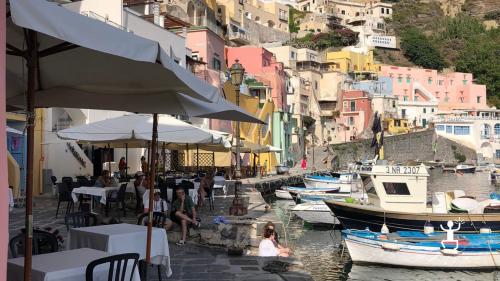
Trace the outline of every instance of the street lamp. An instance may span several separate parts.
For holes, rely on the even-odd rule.
[[[236,160],[235,183],[235,197],[232,205],[230,208],[230,215],[244,215],[247,213],[247,209],[244,207],[243,202],[239,197],[238,194],[239,187],[241,186],[241,170],[240,147],[240,123],[238,120],[236,123]],[[245,70],[242,64],[240,64],[238,59],[236,59],[234,64],[230,67],[231,82],[234,87],[235,92],[236,96],[236,105],[239,106],[240,104],[240,87],[243,81],[244,75]]]

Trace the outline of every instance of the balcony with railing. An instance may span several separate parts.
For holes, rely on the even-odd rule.
[[[244,30],[238,26],[230,23],[230,27],[228,31],[228,39],[233,42],[237,44],[243,45],[250,44],[251,40],[251,38],[249,34]]]

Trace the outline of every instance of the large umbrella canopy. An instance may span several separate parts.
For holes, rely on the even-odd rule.
[[[25,43],[25,28],[37,31],[37,39],[39,52],[38,77],[35,99],[35,107],[57,107],[101,109],[148,113],[163,113],[251,122],[262,122],[224,99],[218,89],[212,86],[178,65],[160,48],[158,42],[143,38],[101,22],[78,14],[52,3],[43,0],[29,1],[11,0],[10,5],[11,18],[7,24],[7,94],[9,105],[21,106],[25,103],[26,83],[26,64],[22,56]]]
[[[58,131],[57,135],[64,139],[71,139],[83,142],[107,145],[114,147],[148,147],[148,143],[151,139],[153,123],[153,117],[148,114],[132,114],[74,127]],[[226,138],[220,135],[192,125],[167,115],[160,115],[158,118],[158,142],[180,144],[194,144],[211,145],[223,147],[228,145]]]

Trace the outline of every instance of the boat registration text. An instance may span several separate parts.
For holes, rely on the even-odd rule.
[[[391,174],[418,174],[420,169],[420,167],[418,166],[386,166],[386,171],[384,172]]]

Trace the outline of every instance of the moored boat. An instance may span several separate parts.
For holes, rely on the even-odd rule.
[[[292,210],[292,212],[303,220],[309,223],[314,224],[339,224],[339,222],[333,215],[330,209],[326,205],[323,201],[312,201],[296,205]]]
[[[494,199],[490,199],[478,202],[476,207],[472,208],[467,207],[464,213],[452,213],[452,202],[457,204],[464,200],[453,201],[466,195],[463,191],[438,192],[433,193],[432,206],[427,207],[427,180],[428,174],[424,166],[394,166],[381,164],[372,166],[361,173],[364,187],[368,196],[367,204],[346,203],[334,200],[326,200],[325,202],[342,224],[344,228],[353,229],[364,229],[368,227],[372,230],[380,230],[385,222],[390,231],[403,230],[422,230],[425,225],[435,227],[445,223],[449,220],[462,222],[461,232],[477,232],[482,228],[488,228],[495,232],[500,232],[500,213],[489,213],[496,209],[488,207],[498,205],[499,201]],[[474,204],[465,204],[469,207]],[[461,209],[455,206],[454,210]]]
[[[460,164],[455,167],[455,172],[460,173],[475,173],[476,169],[476,167],[471,165],[464,164]]]
[[[500,264],[500,234],[452,234],[457,229],[452,229],[453,223],[449,221],[448,228],[442,228],[449,233],[435,233],[427,234],[415,231],[401,231],[386,234],[364,230],[343,230],[343,236],[351,257],[354,263],[373,263],[394,266],[448,269],[464,269],[497,268]]]
[[[319,173],[309,174],[305,176],[303,180],[306,188],[335,188],[339,190],[339,192],[349,192],[352,190],[357,188],[361,183],[359,177],[356,173],[347,172],[345,173]]]

